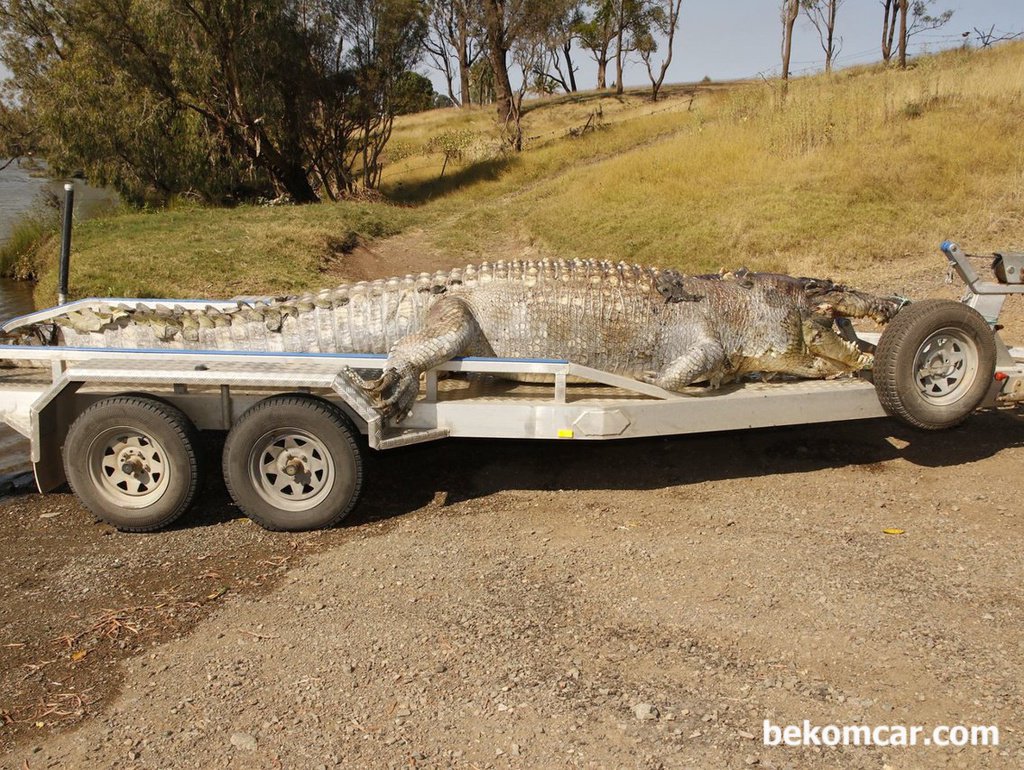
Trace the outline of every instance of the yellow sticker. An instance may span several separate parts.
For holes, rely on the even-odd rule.
[[[886,528],[882,530],[884,534],[891,535],[901,535],[905,533],[905,530],[897,528]]]
[[[560,438],[574,438],[574,431],[571,429],[559,429],[556,435]]]

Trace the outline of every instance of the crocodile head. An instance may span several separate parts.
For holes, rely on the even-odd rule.
[[[895,296],[883,297],[851,289],[828,280],[800,278],[806,297],[817,313],[832,318],[839,317],[870,318],[880,324],[887,324],[907,301]]]

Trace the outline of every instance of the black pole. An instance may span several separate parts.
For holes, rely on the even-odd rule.
[[[67,302],[72,227],[74,192],[74,187],[72,183],[64,183],[65,194],[62,227],[62,236],[59,271],[58,304],[61,305]]]

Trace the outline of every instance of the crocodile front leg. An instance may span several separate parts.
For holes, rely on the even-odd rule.
[[[419,390],[419,376],[425,371],[454,357],[465,354],[480,336],[480,329],[469,307],[458,299],[449,297],[438,301],[430,310],[421,329],[402,338],[392,347],[381,377],[363,385],[375,406],[385,418],[400,421],[407,415]]]
[[[667,390],[679,391],[695,382],[708,381],[712,388],[717,388],[727,372],[727,356],[720,341],[713,338],[707,338],[673,361],[661,371],[644,375],[643,380]]]

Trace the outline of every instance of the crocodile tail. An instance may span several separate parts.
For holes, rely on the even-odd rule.
[[[57,325],[51,322],[44,322],[40,323],[32,323],[21,327],[17,327],[8,332],[0,332],[0,345],[51,346],[59,345],[59,331]]]
[[[29,324],[13,330],[1,341],[11,344],[59,345],[90,348],[215,350],[222,351],[332,353],[386,353],[397,340],[419,328],[432,301],[460,279],[457,271],[345,285],[313,294],[252,301],[237,301],[234,306],[156,304],[98,304],[64,313],[42,324]]]

